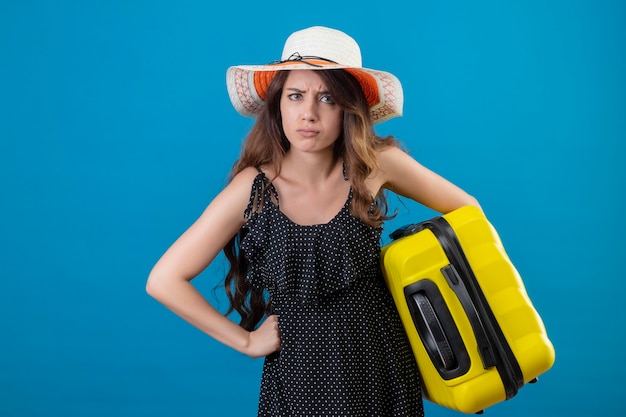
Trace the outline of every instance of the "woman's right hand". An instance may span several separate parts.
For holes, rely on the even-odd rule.
[[[246,354],[254,358],[264,357],[281,349],[281,337],[279,328],[278,317],[277,315],[270,315],[257,329],[249,333],[249,341]]]

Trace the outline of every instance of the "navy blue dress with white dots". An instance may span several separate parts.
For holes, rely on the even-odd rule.
[[[253,184],[241,248],[249,262],[248,281],[252,286],[268,291],[274,312],[278,315],[283,349],[265,358],[261,384],[258,413],[259,417],[324,416],[341,417],[392,416],[423,417],[423,406],[417,367],[396,309],[382,277],[379,261],[381,228],[369,227],[350,213],[351,191],[344,206],[329,223],[316,225],[300,225],[293,222],[280,211],[277,191],[266,176],[260,171]]]

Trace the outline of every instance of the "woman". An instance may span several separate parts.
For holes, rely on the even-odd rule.
[[[193,325],[219,341],[251,357],[265,357],[258,416],[423,416],[419,375],[393,301],[383,281],[379,263],[382,223],[387,218],[384,190],[389,190],[443,213],[477,202],[470,195],[426,168],[402,151],[394,139],[375,136],[373,124],[400,115],[403,97],[399,81],[390,73],[362,68],[359,46],[347,35],[331,28],[313,27],[291,34],[284,47],[282,60],[263,66],[236,66],[228,69],[227,82],[232,103],[241,114],[257,117],[228,183],[190,228],[166,252],[152,270],[147,283],[147,292]],[[222,249],[232,265],[225,282],[232,310],[242,317],[239,325],[213,308],[189,282],[211,263]]]

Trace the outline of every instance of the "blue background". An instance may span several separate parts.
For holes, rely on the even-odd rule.
[[[215,7],[204,1],[1,1],[0,10],[0,413],[1,417],[59,416],[255,416],[261,363],[218,345],[144,294],[146,274],[164,250],[192,222],[221,187],[253,120],[239,116],[231,107],[224,83],[228,65],[263,63],[279,58],[285,38],[293,31],[319,23],[346,31],[360,42],[365,66],[392,72],[404,83],[405,116],[378,126],[379,134],[395,134],[419,161],[468,190],[480,200],[525,281],[531,299],[542,316],[557,352],[556,364],[534,385],[524,387],[515,398],[487,409],[488,416],[624,416],[625,335],[623,258],[626,113],[626,1],[576,0],[361,2],[271,3],[243,0]],[[224,274],[224,263],[219,260],[194,282],[212,300],[225,308],[222,294],[213,290]],[[401,213],[386,229],[430,217],[431,211],[391,198]],[[427,403],[427,416],[452,416],[461,414]]]

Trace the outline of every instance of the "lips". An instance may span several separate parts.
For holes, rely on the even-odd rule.
[[[315,136],[320,133],[319,132],[318,130],[310,129],[298,129],[297,132],[302,136],[307,137],[311,137]]]

